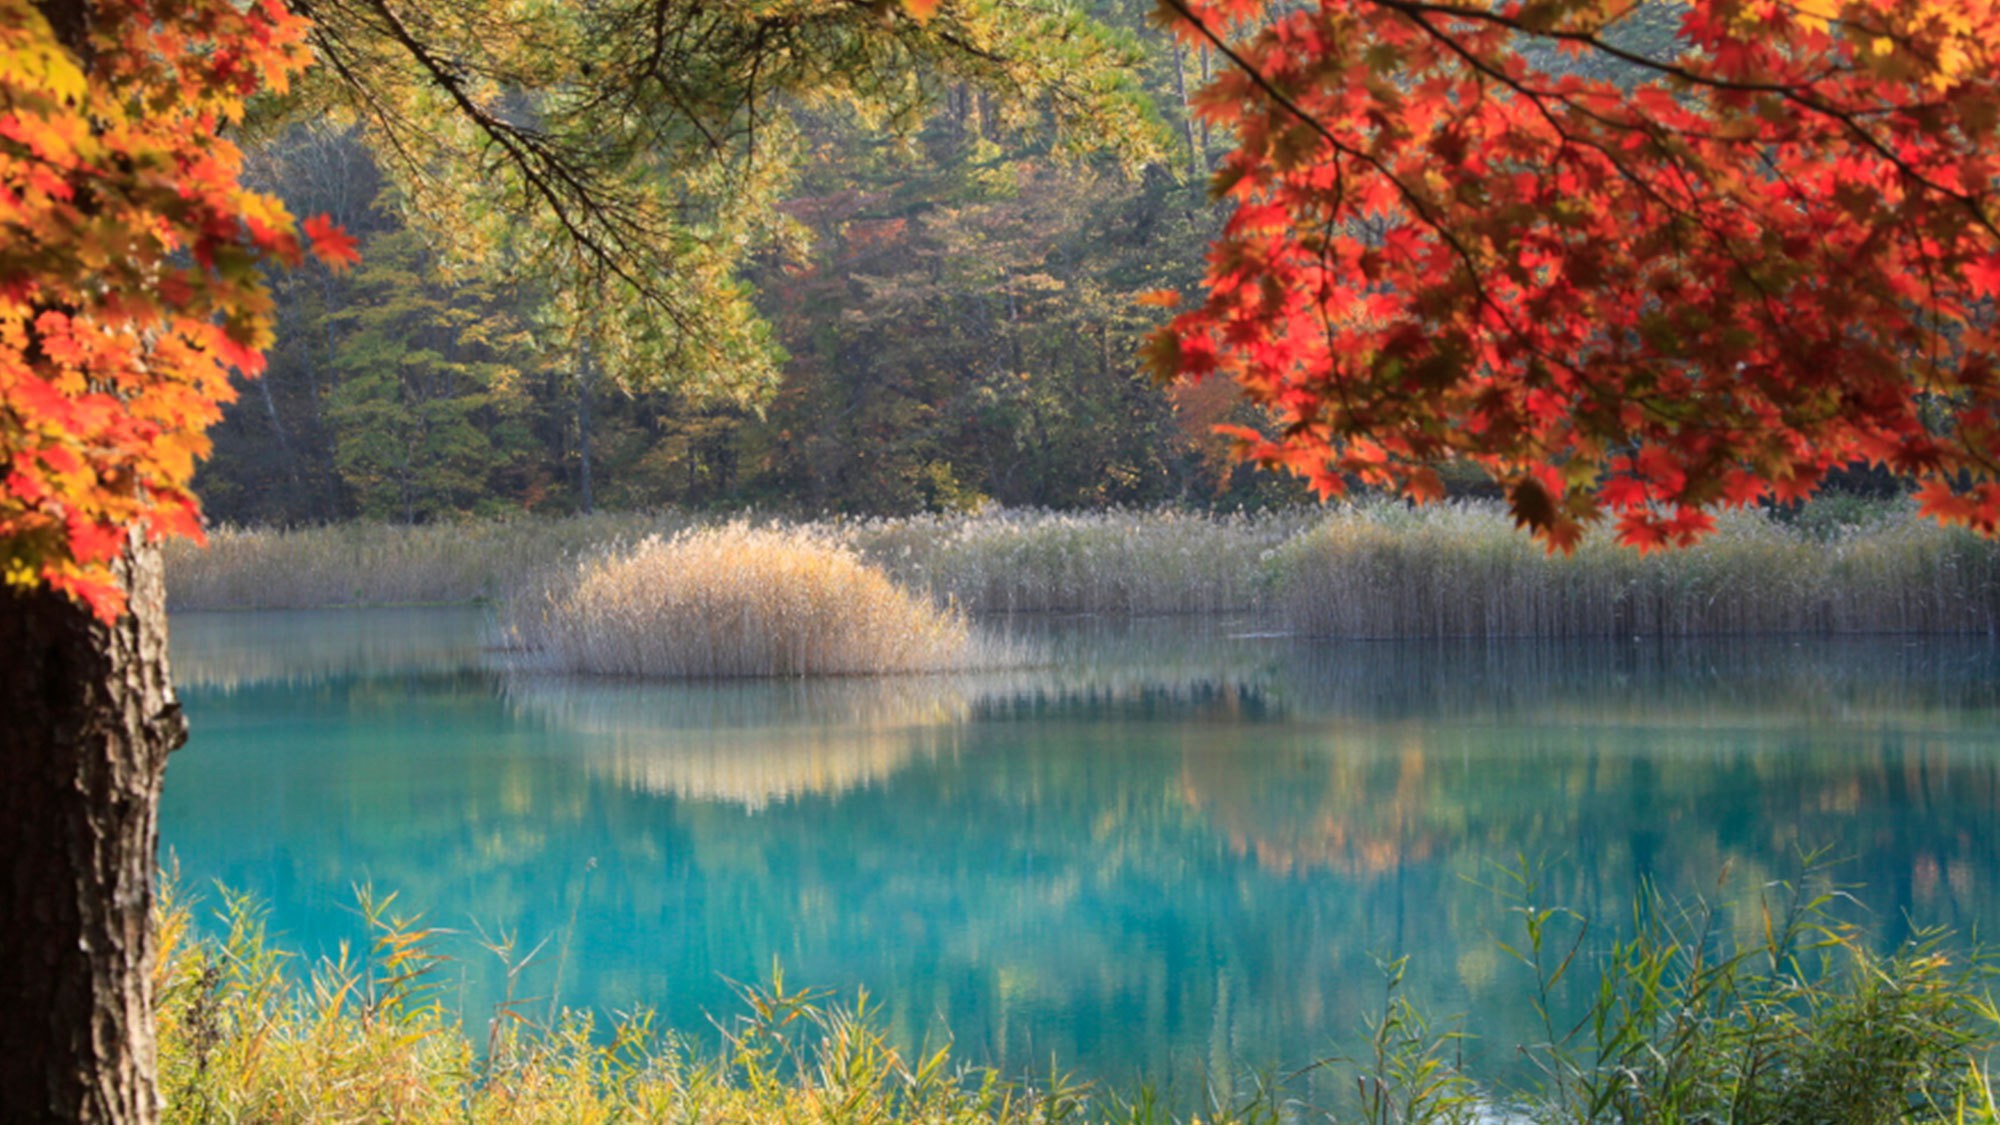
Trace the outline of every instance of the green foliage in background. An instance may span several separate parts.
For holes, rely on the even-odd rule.
[[[504,498],[529,492],[538,483],[532,422],[535,404],[526,384],[537,357],[533,339],[492,283],[474,280],[447,289],[427,273],[428,258],[412,233],[399,231],[379,234],[365,242],[363,262],[348,285],[352,303],[331,317],[333,330],[345,335],[333,371],[338,381],[324,400],[334,466],[360,517],[411,523],[467,514],[497,514],[513,506]]]
[[[1136,349],[1155,315],[1134,301],[1148,290],[1192,284],[1223,213],[1205,197],[1212,140],[1186,117],[1186,96],[1212,65],[1146,25],[1142,5],[1104,2],[1083,11],[1009,0],[960,5],[922,26],[888,8],[796,22],[727,5],[674,16],[690,24],[592,39],[583,32],[630,17],[618,4],[572,22],[551,10],[508,30],[446,4],[409,33],[479,63],[473,101],[496,114],[489,130],[473,118],[413,139],[406,123],[437,117],[435,82],[357,1],[328,6],[319,32],[364,84],[356,104],[334,71],[251,133],[253,178],[308,213],[326,212],[366,239],[361,271],[341,278],[313,266],[273,279],[281,323],[269,370],[224,422],[197,484],[212,519],[290,525],[364,517],[415,522],[501,508],[565,512],[671,504],[871,513],[959,510],[985,501],[1066,508],[1175,501],[1232,505],[1300,495],[1287,481],[1232,466],[1212,424],[1246,420],[1226,387],[1168,391],[1141,370]],[[630,222],[584,223],[609,250],[602,260],[571,244],[489,132],[508,128],[503,91],[542,108],[546,143],[597,170],[576,190],[630,207]],[[487,356],[454,356],[439,342],[478,323]],[[455,427],[501,425],[482,449]],[[435,363],[491,366],[438,380]]]

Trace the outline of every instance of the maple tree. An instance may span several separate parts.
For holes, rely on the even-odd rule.
[[[201,533],[188,481],[222,403],[231,397],[229,371],[255,373],[270,335],[270,304],[259,269],[265,261],[299,262],[309,247],[334,264],[353,261],[353,241],[323,217],[296,224],[280,203],[239,183],[240,153],[220,132],[241,118],[246,97],[283,86],[306,63],[305,25],[275,0],[242,7],[227,0],[0,0],[0,386],[0,650],[8,664],[0,682],[0,810],[0,915],[8,919],[9,945],[0,970],[0,1116],[12,1120],[151,1120],[157,1104],[151,1054],[150,921],[161,773],[186,730],[167,678],[156,539]]]
[[[270,335],[269,304],[257,267],[266,260],[297,262],[308,242],[333,263],[352,260],[353,242],[321,216],[296,225],[278,201],[239,184],[240,153],[217,129],[241,117],[245,97],[265,87],[280,89],[305,63],[304,24],[273,0],[245,10],[223,0],[185,2],[163,20],[145,4],[96,4],[82,50],[63,43],[38,9],[24,0],[0,1],[0,139],[0,316],[0,563],[7,586],[47,586],[85,601],[107,623],[124,610],[124,593],[110,571],[129,533],[201,535],[188,479],[207,446],[204,431],[234,395],[227,374],[258,371]]]
[[[296,223],[276,198],[243,187],[241,152],[229,138],[254,94],[285,91],[313,53],[335,77],[290,106],[362,118],[376,143],[399,155],[400,190],[477,265],[484,254],[542,273],[570,308],[609,301],[618,327],[591,343],[621,346],[665,375],[728,384],[767,378],[773,353],[733,271],[770,224],[767,203],[786,170],[770,142],[785,133],[773,97],[842,102],[866,114],[914,113],[936,88],[903,62],[1011,88],[1016,111],[1032,97],[1059,103],[1071,119],[1131,117],[1119,52],[1076,13],[1004,0],[820,6],[756,2],[682,7],[655,0],[595,6],[400,5],[387,0],[316,0],[312,26],[275,0],[0,0],[0,442],[0,715],[0,915],[10,922],[0,970],[0,1119],[151,1120],[158,1111],[151,1057],[150,926],[158,802],[167,754],[186,737],[167,671],[158,538],[201,533],[188,481],[235,373],[255,375],[272,336],[273,309],[260,268],[315,254],[333,266],[356,260],[356,241],[323,216]]]
[[[1691,543],[1710,528],[1712,507],[1805,498],[1834,470],[1859,460],[1917,479],[1925,512],[1993,535],[2000,521],[2000,391],[1993,301],[2000,296],[2000,5],[1988,0],[1521,0],[1325,0],[1297,7],[1254,0],[1161,0],[1162,18],[1183,41],[1215,50],[1233,63],[1193,98],[1199,115],[1236,138],[1213,185],[1236,209],[1212,250],[1204,295],[1151,340],[1151,362],[1165,376],[1231,375],[1271,415],[1273,432],[1236,431],[1247,456],[1300,473],[1325,496],[1356,480],[1422,501],[1441,496],[1440,463],[1468,460],[1505,485],[1515,517],[1555,550],[1571,549],[1589,524],[1610,518],[1621,541],[1643,548]],[[1670,34],[1645,44],[1630,29],[1666,19]]]

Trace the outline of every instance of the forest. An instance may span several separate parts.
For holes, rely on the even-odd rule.
[[[761,363],[741,379],[667,378],[639,352],[616,356],[584,343],[549,286],[526,271],[475,274],[407,218],[408,198],[389,182],[354,129],[324,122],[284,127],[249,149],[246,180],[280,196],[295,214],[328,214],[359,241],[360,265],[343,273],[317,262],[271,273],[277,336],[262,377],[243,381],[195,483],[212,522],[291,527],[354,519],[415,523],[517,512],[552,514],[659,507],[893,514],[1005,507],[1266,506],[1305,499],[1281,477],[1236,465],[1215,424],[1252,419],[1225,385],[1163,386],[1141,361],[1141,340],[1160,320],[1141,295],[1195,284],[1223,213],[1207,186],[1225,143],[1188,113],[1187,96],[1213,74],[1214,54],[1175,43],[1128,4],[1090,13],[1117,29],[1134,54],[1146,115],[1120,153],[1081,157],[1059,150],[1048,120],[1002,112],[995,95],[962,82],[943,91],[934,108],[893,128],[833,109],[798,116],[796,171],[765,214],[741,217],[756,233],[742,277],[767,334]]]

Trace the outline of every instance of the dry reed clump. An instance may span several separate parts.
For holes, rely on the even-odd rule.
[[[548,613],[537,629],[556,665],[566,671],[658,678],[833,675],[948,671],[991,662],[1005,655],[975,635],[965,615],[907,592],[831,536],[805,528],[753,527],[740,522],[647,540],[628,553],[585,563],[569,592],[553,594]]]
[[[1774,633],[1991,632],[2000,626],[2000,549],[1965,532],[1942,528],[1906,509],[1865,525],[1838,527],[1820,536],[1755,512],[1722,512],[1715,532],[1695,548],[1644,555],[1616,545],[1607,532],[1593,533],[1572,556],[1549,556],[1515,527],[1497,504],[1455,503],[1415,509],[1385,504],[1348,507],[1271,554],[1275,606],[1289,628],[1305,633],[1362,638],[1535,636],[1556,638]]]

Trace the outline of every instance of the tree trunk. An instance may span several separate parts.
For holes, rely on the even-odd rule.
[[[584,514],[594,513],[594,502],[591,463],[591,391],[595,373],[588,343],[582,349],[576,383],[576,415],[578,427],[579,479],[580,507]]]
[[[1191,185],[1199,189],[1205,185],[1208,174],[1205,146],[1197,138],[1196,115],[1189,96],[1185,76],[1185,50],[1177,38],[1173,41],[1172,58],[1174,85],[1177,98],[1180,102],[1183,116],[1183,128],[1187,152]]]
[[[185,739],[185,724],[168,678],[166,623],[160,552],[140,544],[118,566],[131,600],[128,613],[108,628],[61,593],[0,589],[0,871],[0,1122],[152,1122],[159,1116],[151,992],[153,879],[156,867],[158,801],[167,755]]]

